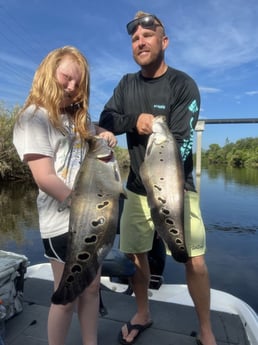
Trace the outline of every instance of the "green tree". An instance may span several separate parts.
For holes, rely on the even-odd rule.
[[[212,164],[225,164],[237,167],[244,167],[249,166],[254,167],[258,167],[258,138],[253,138],[249,137],[249,138],[240,139],[235,143],[231,143],[227,141],[224,147],[221,147],[217,144],[211,144],[208,150],[202,152],[202,157],[205,163]]]
[[[28,168],[25,164],[21,163],[12,141],[13,137],[13,127],[18,113],[20,109],[17,105],[10,111],[6,109],[3,103],[0,103],[0,134],[1,132],[0,141],[0,179],[17,179],[31,176]]]

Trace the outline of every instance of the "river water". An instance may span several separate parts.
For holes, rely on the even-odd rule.
[[[258,312],[258,300],[257,296],[258,276],[258,169],[241,169],[209,167],[208,169],[203,169],[201,179],[200,197],[202,213],[206,228],[207,240],[207,249],[206,260],[210,275],[211,287],[231,293],[247,302]],[[35,202],[37,190],[23,184],[9,184],[0,185],[0,249],[27,255],[31,264],[46,261],[43,256],[43,250],[39,234],[37,214]],[[185,283],[184,266],[176,262],[168,256],[164,273],[165,283]]]

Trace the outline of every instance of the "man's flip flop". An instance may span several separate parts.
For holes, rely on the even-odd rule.
[[[131,324],[130,320],[129,322],[126,323],[127,328],[128,332],[129,335],[132,330],[137,330],[138,332],[134,338],[131,342],[126,341],[123,337],[123,334],[121,329],[119,333],[118,339],[120,343],[120,344],[125,345],[133,344],[135,341],[143,331],[150,327],[153,323],[153,321],[151,321],[144,325],[136,324]]]

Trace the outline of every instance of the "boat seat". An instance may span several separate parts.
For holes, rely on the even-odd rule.
[[[118,249],[114,248],[111,249],[111,250],[105,258],[102,265],[102,271],[101,275],[104,276],[110,277],[111,279],[116,277],[119,278],[125,278],[130,277],[134,275],[136,269],[135,266],[131,260],[123,253]]]

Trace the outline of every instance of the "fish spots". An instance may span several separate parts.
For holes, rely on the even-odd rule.
[[[91,223],[93,227],[97,227],[103,225],[105,222],[105,218],[103,217],[101,217],[97,219],[92,221]]]
[[[71,272],[74,273],[81,273],[82,271],[82,267],[80,265],[76,264],[77,265],[73,265],[71,269]]]
[[[89,259],[90,255],[88,252],[81,252],[83,253],[79,253],[77,256],[78,260],[83,261],[87,261]],[[81,273],[81,270],[80,271]]]
[[[179,230],[175,227],[175,223],[172,218],[166,218],[165,220],[165,224],[170,225],[168,226],[172,226],[169,230],[169,232],[173,233],[175,235],[179,234]]]
[[[179,235],[179,231],[175,228],[171,228],[168,230],[170,234],[175,235],[173,236]]]
[[[156,184],[153,185],[154,189],[155,189],[159,191],[162,191],[162,188]]]
[[[84,238],[84,242],[87,244],[93,244],[97,242],[97,235],[94,234],[90,236],[87,236]]]
[[[175,227],[175,223],[172,218],[167,217],[165,220],[165,224],[169,226],[168,230],[169,234],[173,236],[173,237],[178,236],[180,236],[180,230]],[[183,240],[179,237],[177,237],[173,240],[178,250],[185,251],[185,248]],[[169,214],[169,211],[165,209],[163,210]]]
[[[180,236],[180,231],[175,226],[173,219],[169,218],[166,218],[165,221],[166,224],[170,226],[171,226],[168,230],[169,233],[173,236]],[[184,250],[183,242],[181,238],[177,237],[174,241],[175,243],[178,247],[178,249]]]
[[[76,255],[77,261],[76,263],[72,265],[70,270],[72,274],[69,274],[66,279],[66,282],[70,284],[74,283],[76,274],[81,274],[83,271],[83,266],[78,263],[81,262],[82,262],[82,264],[86,262],[90,259],[91,256],[90,253],[86,252],[81,252]]]
[[[164,158],[162,157],[160,157],[159,160],[160,162],[164,162]],[[159,155],[163,156],[161,155],[163,155],[163,151],[161,151],[163,150],[159,151]],[[164,149],[164,145],[161,145],[161,149]]]
[[[163,207],[161,210],[161,213],[166,216],[170,214],[170,211],[166,208]],[[166,203],[166,199],[159,198],[160,202],[161,200],[164,205]],[[168,220],[167,222],[169,225],[170,221],[170,220]]]
[[[182,240],[179,238],[178,238],[175,240],[178,245],[181,245],[182,244]]]
[[[110,202],[106,200],[107,201],[105,201],[101,203],[97,204],[97,209],[102,209],[106,207],[110,204]]]
[[[75,278],[74,280],[74,276],[70,275],[69,275],[66,280],[68,284],[69,283],[70,284],[74,282]]]
[[[175,236],[180,234],[179,228],[178,230],[175,226],[175,224],[172,218],[166,218],[165,220],[165,224],[171,227],[168,229],[169,233],[173,235],[174,236]]]
[[[186,249],[183,242],[180,238],[177,238],[175,241],[178,247],[178,251],[179,250],[183,252],[185,252]]]
[[[86,262],[90,259],[91,255],[87,252],[81,252],[79,253],[78,253],[76,257],[77,257],[77,261],[76,263],[72,265],[70,270],[72,274],[68,275],[66,281],[71,284],[72,283],[75,281],[75,275],[77,274],[81,274],[83,271],[83,266],[78,263],[81,262],[83,263]]]
[[[113,197],[113,194],[111,193],[103,193],[99,192],[95,195],[97,195],[97,197],[102,199],[105,198]]]
[[[66,281],[68,284],[72,284],[75,280],[75,279],[74,275],[76,274],[80,274],[82,271],[82,266],[78,264],[74,264],[71,268],[71,273],[73,274],[69,274],[66,279]]]

